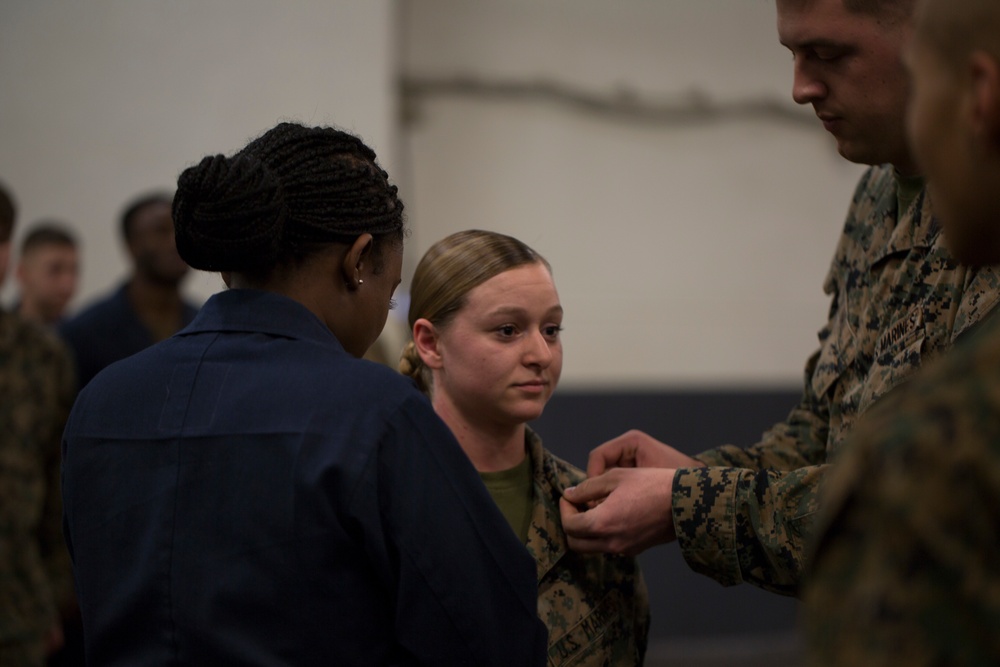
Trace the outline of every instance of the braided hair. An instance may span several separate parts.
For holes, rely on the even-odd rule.
[[[477,286],[502,273],[521,266],[540,263],[551,271],[551,267],[543,257],[518,239],[495,232],[476,230],[468,230],[455,233],[437,242],[424,254],[415,271],[411,286],[408,319],[410,330],[418,319],[426,319],[439,328],[445,327],[466,304],[468,293]],[[430,373],[411,340],[403,350],[398,368],[400,372],[414,379],[418,387],[426,394],[431,394],[432,385]]]
[[[172,207],[178,253],[193,268],[211,271],[238,272],[264,279],[280,266],[295,264],[332,243],[350,243],[361,234],[370,233],[374,238],[374,271],[382,270],[379,261],[384,243],[401,243],[405,234],[403,208],[395,186],[389,183],[388,174],[377,165],[375,152],[354,135],[329,127],[308,127],[293,123],[281,123],[256,139],[230,158],[223,155],[209,156],[180,175]]]

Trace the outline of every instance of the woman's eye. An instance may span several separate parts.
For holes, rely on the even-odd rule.
[[[558,337],[559,333],[563,330],[561,325],[551,325],[550,326],[544,327],[543,331],[545,335],[553,338]]]
[[[504,325],[498,328],[499,333],[504,336],[513,336],[516,332],[516,328],[512,325]]]

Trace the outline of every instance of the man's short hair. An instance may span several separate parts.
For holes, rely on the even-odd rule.
[[[35,223],[30,230],[24,237],[21,244],[20,251],[22,256],[38,248],[45,246],[59,246],[76,248],[77,244],[75,236],[71,233],[66,225],[55,221],[46,220]]]
[[[2,183],[0,183],[0,243],[5,243],[10,240],[13,230],[16,213],[16,207],[12,196]]]
[[[951,0],[944,2],[924,0],[918,4],[916,15],[916,35],[921,42],[932,47],[947,63],[961,71],[965,61],[973,51],[986,51],[995,58],[1000,59],[1000,3],[996,0],[965,0],[958,2]]]
[[[158,191],[143,195],[134,199],[126,205],[121,217],[121,234],[126,243],[130,241],[132,237],[134,225],[134,219],[141,210],[151,205],[158,204],[166,204],[168,207],[172,205],[173,197],[170,193],[163,191]]]

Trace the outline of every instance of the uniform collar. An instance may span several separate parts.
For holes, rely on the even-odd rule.
[[[582,474],[578,479],[570,477],[565,470],[561,475],[552,456],[547,456],[543,448],[541,439],[530,428],[526,428],[525,437],[527,450],[532,462],[534,485],[534,506],[526,546],[536,562],[537,575],[539,583],[567,552],[568,547],[562,526],[559,501],[565,488],[578,483],[583,480]]]
[[[318,317],[302,304],[288,297],[272,292],[248,289],[230,289],[212,296],[200,310],[192,322],[177,335],[181,336],[206,332],[245,332],[262,333],[294,339],[312,340],[318,343],[340,345],[333,333],[326,327]]]
[[[898,190],[901,186],[900,182],[901,176],[893,170],[892,187],[886,188],[878,205],[885,218],[893,218],[887,221],[886,229],[891,229],[888,241],[877,257],[876,261],[897,253],[906,253],[915,248],[928,248],[934,245],[941,231],[940,225],[933,215],[926,187],[923,187],[904,212],[898,209]]]

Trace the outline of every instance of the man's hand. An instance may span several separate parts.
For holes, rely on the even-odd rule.
[[[612,468],[677,468],[700,467],[704,464],[638,430],[632,430],[599,446],[592,451],[588,460],[587,472],[589,477],[595,477]]]
[[[672,484],[675,470],[655,468],[616,468],[566,490],[560,501],[560,508],[563,526],[571,549],[585,553],[603,552],[636,555],[653,546],[674,540],[676,536],[672,520]],[[598,503],[591,509],[580,509]]]

